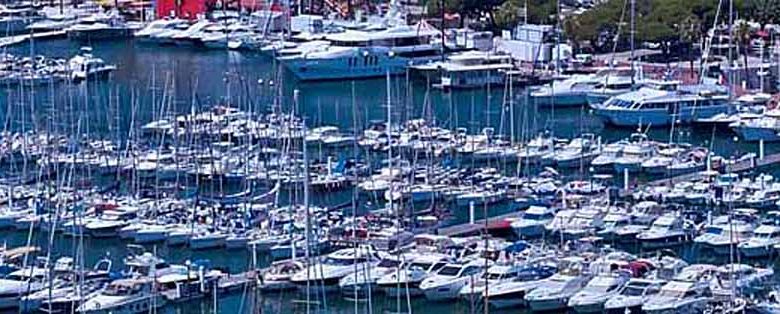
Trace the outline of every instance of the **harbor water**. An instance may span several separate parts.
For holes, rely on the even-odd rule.
[[[423,117],[447,128],[463,127],[475,134],[488,127],[510,137],[527,139],[545,129],[557,136],[570,137],[586,132],[594,133],[609,141],[625,138],[638,130],[606,127],[587,109],[556,109],[541,108],[526,100],[527,89],[518,86],[510,93],[507,88],[495,87],[487,89],[446,92],[428,87],[420,78],[402,76],[390,78],[391,93],[388,97],[386,79],[351,81],[299,83],[270,58],[258,54],[184,47],[148,45],[129,40],[93,43],[93,54],[119,67],[108,81],[73,84],[61,84],[31,88],[20,86],[4,91],[0,101],[0,116],[7,130],[26,130],[78,121],[82,134],[109,139],[125,138],[132,124],[139,125],[160,116],[162,111],[180,114],[222,103],[268,112],[277,109],[303,116],[308,126],[335,125],[344,130],[361,129],[372,121],[387,120],[387,98],[391,101],[393,122]],[[483,311],[482,306],[464,301],[445,303],[430,302],[420,298],[408,300],[380,297],[369,302],[362,300],[346,300],[340,296],[314,296],[307,304],[306,297],[297,293],[262,295],[249,292],[216,297],[162,308],[159,313],[309,313],[306,308],[316,313],[425,313],[474,313]],[[733,133],[708,127],[678,127],[672,130],[665,128],[649,128],[649,137],[661,141],[676,140],[706,147],[725,157],[758,151],[757,144],[739,142]],[[248,250],[213,250],[195,251],[161,246],[148,248],[174,264],[189,260],[207,259],[231,272],[245,271],[255,264],[268,264],[268,256],[255,256]],[[19,56],[40,54],[49,57],[68,57],[81,48],[78,43],[63,39],[37,42],[7,48],[6,52]],[[86,239],[83,254],[88,266],[107,255],[119,260],[128,253],[125,242],[118,239]],[[31,238],[23,231],[1,231],[3,242],[9,247],[31,244],[48,247],[47,234],[36,234]],[[350,201],[351,190],[340,194],[313,194],[312,204],[330,206]],[[56,255],[74,255],[78,239],[57,235],[52,248]],[[690,261],[723,262],[698,255],[695,247],[682,247],[678,253]],[[454,209],[449,224],[467,221],[467,209]],[[489,209],[493,213],[512,211],[512,205],[504,205]],[[775,265],[775,260],[757,260],[750,264]],[[780,152],[778,145],[766,145],[766,153]],[[588,169],[579,169],[574,176],[588,177]],[[300,96],[296,104],[293,96],[296,90]]]

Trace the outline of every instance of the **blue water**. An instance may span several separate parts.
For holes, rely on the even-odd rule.
[[[78,126],[82,134],[113,139],[125,138],[133,116],[137,126],[159,115],[161,106],[171,107],[169,111],[182,113],[224,102],[261,112],[269,111],[275,107],[304,116],[309,126],[328,124],[339,126],[346,130],[364,126],[371,120],[386,120],[387,102],[386,81],[382,79],[352,82],[298,83],[269,58],[255,54],[138,44],[131,40],[93,44],[94,54],[118,66],[118,70],[108,82],[73,85],[64,84],[33,89],[19,88],[3,91],[0,103],[0,118],[6,128],[14,130],[41,128],[71,132]],[[418,117],[433,119],[440,125],[451,127],[465,127],[474,132],[489,126],[509,135],[509,110],[503,106],[506,92],[503,88],[447,93],[427,89],[422,81],[397,77],[390,80],[393,121]],[[524,101],[525,89],[515,89],[515,133],[517,138],[532,136],[538,130],[548,129],[560,136],[571,136],[592,131],[608,140],[623,138],[636,130],[628,129],[607,129],[586,109],[553,110],[541,109]],[[305,313],[305,306],[293,301],[305,298],[296,294],[258,296],[251,293],[220,298],[217,313]],[[734,135],[726,131],[685,127],[673,131],[674,139],[712,147],[717,152],[726,156],[757,150],[756,144],[733,142]],[[253,261],[248,251],[191,251],[161,246],[153,249],[173,263],[203,258],[234,271],[245,270]],[[80,46],[65,39],[39,42],[8,48],[7,52],[19,55],[34,53],[52,57],[68,57],[77,52]],[[86,255],[88,265],[106,254],[119,258],[127,254],[126,244],[118,240],[86,240]],[[433,303],[414,298],[411,309],[419,313],[447,312],[452,313],[470,313],[482,310],[465,302]],[[311,307],[313,311],[324,313],[367,313],[369,304],[364,302],[354,303],[332,296]],[[165,308],[165,313],[215,313],[211,299]],[[75,246],[74,239],[58,236],[53,249],[58,255],[71,255]],[[396,301],[378,297],[371,304],[374,313],[396,312]],[[21,232],[4,232],[2,238],[9,245],[25,245],[26,235]],[[336,204],[349,197],[341,195],[315,195],[313,202],[319,204]],[[658,140],[669,140],[669,129],[653,129],[648,133]],[[296,89],[300,91],[300,103],[294,104],[292,96]],[[400,312],[406,312],[406,300],[400,300]],[[34,241],[45,247],[44,237],[35,237]],[[779,151],[777,145],[767,145],[767,151]],[[464,211],[458,211],[457,216],[463,220]],[[259,262],[266,262],[266,257],[259,256]],[[687,251],[683,255],[695,254]]]

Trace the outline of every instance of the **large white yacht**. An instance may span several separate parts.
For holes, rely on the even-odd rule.
[[[413,25],[403,25],[390,28],[380,31],[363,31],[349,30],[341,33],[329,34],[325,39],[330,42],[329,46],[303,54],[285,57],[277,57],[299,80],[308,81],[325,80],[358,79],[403,74],[410,65],[419,64],[441,59],[442,46],[439,31],[424,22]]]

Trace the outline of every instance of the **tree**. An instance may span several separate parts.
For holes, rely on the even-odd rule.
[[[751,41],[752,31],[749,25],[746,21],[742,21],[737,24],[733,35],[735,40],[739,47],[742,52],[745,74],[747,77],[748,65],[748,51]],[[729,64],[729,69],[731,66]]]
[[[745,7],[745,13],[757,22],[761,24],[762,29],[768,24],[778,23],[780,20],[778,17],[780,16],[780,0],[749,0]]]
[[[687,43],[691,47],[701,39],[703,34],[701,22],[697,16],[692,14],[690,15],[681,22],[678,27],[678,31],[680,35],[680,41]],[[694,70],[694,60],[692,57],[689,61],[690,71],[691,73],[695,73]]]

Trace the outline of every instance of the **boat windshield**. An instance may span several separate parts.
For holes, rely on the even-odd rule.
[[[644,287],[632,286],[626,286],[622,292],[621,291],[621,295],[628,296],[639,296],[643,295],[645,289]]]
[[[392,268],[398,267],[401,263],[399,261],[387,259],[381,260],[377,267]]]
[[[504,274],[500,273],[492,273],[488,272],[484,274],[483,277],[489,280],[495,280],[502,279],[504,276]]]
[[[353,265],[353,264],[362,262],[363,260],[362,258],[356,259],[345,259],[331,258],[327,258],[323,264],[337,266],[342,266]]]
[[[526,220],[532,220],[536,221],[540,220],[549,219],[549,217],[545,215],[540,214],[526,213],[523,215],[523,219]]]
[[[132,286],[124,285],[112,285],[107,288],[103,294],[109,296],[124,296],[131,295],[134,291],[135,290]]]
[[[675,298],[679,298],[683,297],[686,293],[686,291],[674,290],[663,289],[659,292],[659,296],[664,297]]]
[[[414,263],[410,265],[409,269],[412,270],[418,270],[427,271],[431,266],[431,264],[425,263]]]
[[[762,232],[758,233],[758,232],[754,234],[755,239],[756,238],[763,239],[769,239],[773,238],[778,237],[779,234],[776,232]]]
[[[607,292],[612,291],[618,288],[617,284],[608,285],[604,284],[596,284],[594,285],[589,285],[587,289],[587,290],[597,292]]]
[[[443,267],[438,273],[439,275],[450,276],[454,276],[458,274],[461,268],[456,266],[445,266],[447,267]]]
[[[723,231],[723,229],[718,227],[708,227],[707,229],[706,227],[705,233],[718,235],[722,233]]]

